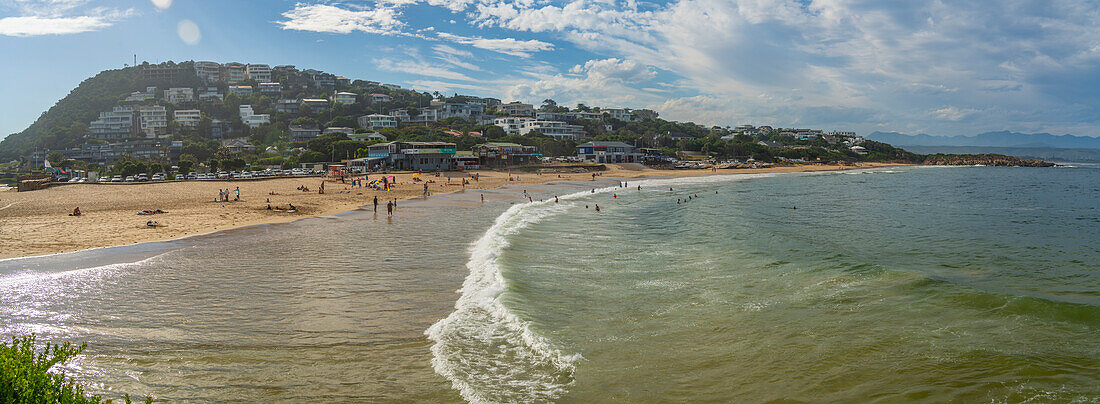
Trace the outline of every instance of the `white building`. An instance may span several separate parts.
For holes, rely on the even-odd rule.
[[[544,135],[552,137],[559,140],[564,139],[570,139],[577,140],[583,138],[584,134],[582,128],[580,133],[577,133],[577,127],[560,121],[550,121],[530,120],[523,123],[519,131],[519,135],[527,135],[534,131],[538,131]]]
[[[201,79],[207,82],[214,82],[221,81],[221,74],[220,76],[221,65],[215,62],[205,61],[199,61],[194,64],[196,75]]]
[[[268,94],[277,95],[281,93],[283,89],[282,84],[277,82],[262,82],[258,84],[259,90],[261,94]]]
[[[181,126],[188,127],[197,127],[201,120],[201,114],[200,110],[194,109],[192,110],[177,110],[173,112],[174,120],[178,122]]]
[[[369,94],[369,99],[371,103],[382,103],[391,102],[392,98],[390,95],[378,93]]]
[[[251,128],[255,128],[263,124],[270,123],[270,116],[267,114],[255,114],[251,105],[241,105],[239,108],[239,112],[242,122]]]
[[[630,122],[634,120],[633,115],[630,109],[624,108],[605,108],[600,111],[605,114],[610,118],[615,119],[626,122]]]
[[[155,137],[159,134],[164,134],[168,125],[167,111],[165,107],[157,105],[158,106],[142,106],[137,109],[140,130],[145,133],[147,137]]]
[[[238,86],[229,86],[227,90],[229,94],[236,94],[240,96],[250,96],[253,90],[251,86]]]
[[[535,117],[535,109],[533,105],[521,103],[517,101],[500,105],[499,108],[504,114],[515,116],[524,116]]]
[[[271,73],[271,68],[265,64],[249,64],[246,68],[246,77],[257,82],[270,82],[272,78]]]
[[[603,116],[602,114],[597,112],[576,111],[566,112],[566,115],[571,117],[574,119],[597,120],[602,120]]]
[[[246,72],[246,67],[244,64],[234,62],[225,64],[226,78],[229,84],[235,84],[246,80],[247,77]]]
[[[501,127],[507,135],[516,135],[520,134],[520,131],[525,123],[534,120],[533,118],[523,117],[504,117],[494,119],[494,125]]]
[[[222,94],[219,91],[217,87],[208,87],[204,88],[198,88],[198,97],[199,101],[211,101],[215,99],[220,100],[224,98]]]
[[[332,97],[333,102],[343,104],[354,104],[356,101],[357,94],[349,92],[337,92]]]
[[[396,117],[388,115],[376,114],[372,114],[359,117],[357,120],[360,127],[368,129],[377,130],[383,128],[397,128],[398,124],[398,121]]]
[[[146,87],[145,92],[133,92],[123,101],[132,102],[136,102],[143,101],[155,98],[156,94],[156,87]]]
[[[170,88],[164,91],[164,99],[169,102],[175,104],[194,101],[194,90],[191,88]]]
[[[328,127],[323,130],[322,134],[338,133],[351,134],[354,130],[348,127]]]
[[[439,100],[432,100],[430,108],[438,111],[438,119],[445,119],[455,117],[459,117],[467,119],[473,116],[481,115],[484,111],[484,106],[475,104],[457,103],[450,103]]]

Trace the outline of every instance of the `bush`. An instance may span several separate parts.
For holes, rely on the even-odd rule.
[[[76,347],[67,342],[60,345],[48,343],[40,352],[35,349],[36,336],[31,335],[22,337],[13,336],[10,343],[0,343],[0,403],[56,403],[69,404],[104,403],[103,399],[98,396],[84,396],[83,387],[61,373],[49,373],[53,366],[64,363],[82,352],[86,347],[86,343]],[[150,404],[153,400],[147,396],[145,402]],[[128,394],[124,402],[131,403]]]

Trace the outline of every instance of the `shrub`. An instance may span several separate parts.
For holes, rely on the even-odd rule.
[[[104,403],[103,399],[97,396],[85,396],[82,387],[62,373],[50,373],[49,370],[56,365],[64,363],[82,352],[86,347],[86,343],[76,347],[67,342],[59,345],[47,343],[41,351],[35,349],[36,337],[32,335],[20,337],[13,336],[10,343],[0,341],[0,403],[58,403],[67,404]],[[130,403],[130,398],[126,395],[125,402]],[[152,402],[151,398],[146,398],[147,403]]]

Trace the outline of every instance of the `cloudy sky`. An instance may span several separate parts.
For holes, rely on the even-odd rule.
[[[566,105],[584,104],[655,109],[665,118],[721,125],[750,124],[950,135],[1006,130],[1100,136],[1100,2],[1093,0],[986,1],[948,0],[384,0],[370,1],[0,0],[0,137],[22,129],[84,79],[101,71],[137,61],[201,60],[250,62],[315,68],[350,77],[397,83],[417,89],[495,97],[537,103],[548,97]]]

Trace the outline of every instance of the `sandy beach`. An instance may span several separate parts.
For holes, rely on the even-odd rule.
[[[13,189],[0,192],[0,258],[35,256],[103,247],[172,239],[251,225],[292,221],[306,217],[330,215],[370,205],[376,195],[379,199],[381,212],[387,200],[402,200],[423,197],[423,183],[413,183],[413,173],[395,173],[397,186],[395,190],[383,191],[356,187],[331,180],[325,181],[325,195],[317,192],[322,181],[320,177],[283,178],[239,181],[194,181],[130,184],[77,184],[57,186],[43,190],[19,193]],[[634,165],[608,165],[602,176],[624,178],[780,172],[823,171],[886,166],[890,164],[862,164],[857,166],[821,165],[729,170],[657,170]],[[467,190],[498,188],[505,185],[539,184],[554,181],[591,180],[591,173],[536,173],[497,171],[477,171],[480,180],[466,185]],[[464,187],[456,172],[452,178],[425,173],[422,178],[429,180],[429,189],[432,195],[462,191]],[[240,188],[241,201],[215,202],[219,190]],[[286,208],[292,203],[297,211],[293,213],[267,208],[269,204],[274,208]],[[137,215],[141,211],[159,209],[167,213],[152,215]],[[146,226],[148,220],[156,220],[161,225],[153,229]],[[77,206],[83,214],[79,217],[68,216]],[[298,190],[302,186],[309,187],[309,193]]]

